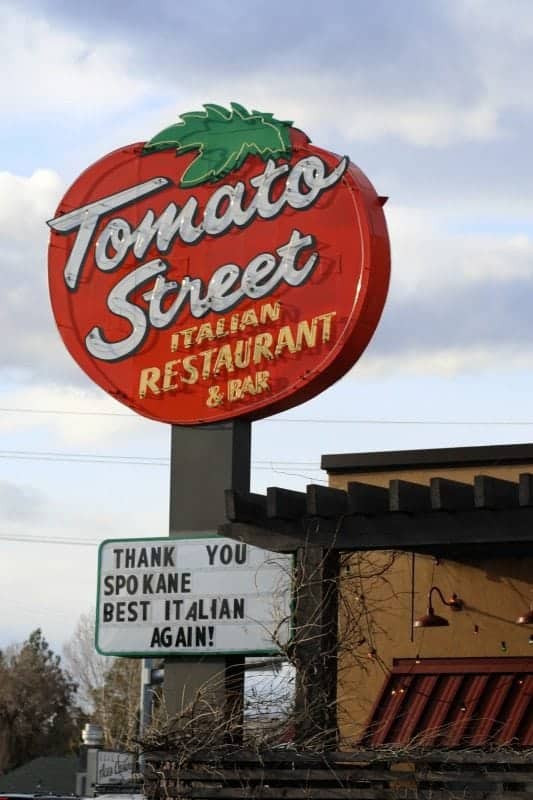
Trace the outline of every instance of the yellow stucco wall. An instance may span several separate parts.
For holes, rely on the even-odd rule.
[[[506,558],[503,547],[502,558],[481,560],[476,563],[460,563],[444,559],[438,562],[430,556],[415,555],[414,618],[426,614],[428,590],[435,583],[447,599],[455,592],[464,602],[464,611],[456,612],[442,605],[438,597],[433,595],[435,612],[449,620],[450,627],[412,630],[411,554],[397,553],[391,563],[391,553],[373,553],[350,556],[345,562],[342,579],[341,628],[349,617],[352,630],[349,636],[341,636],[339,652],[339,697],[341,738],[346,745],[357,738],[370,714],[393,658],[482,657],[533,656],[533,644],[528,644],[533,627],[517,625],[516,618],[528,609],[533,597],[533,558]],[[510,467],[429,469],[349,474],[331,476],[330,485],[342,488],[351,480],[387,487],[390,479],[400,479],[427,484],[434,475],[472,483],[474,474],[486,474],[517,481],[519,473],[532,471],[531,465]],[[381,576],[377,574],[386,563],[390,565]],[[367,656],[373,647],[377,652],[373,658]],[[364,637],[365,641],[356,646],[356,640]]]

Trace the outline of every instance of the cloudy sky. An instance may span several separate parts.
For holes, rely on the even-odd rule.
[[[373,342],[352,372],[313,402],[253,426],[253,485],[257,492],[272,484],[297,488],[326,479],[317,467],[323,453],[531,441],[533,434],[533,319],[530,311],[533,295],[533,90],[533,5],[527,0],[372,0],[319,1],[199,0],[191,4],[170,0],[75,3],[59,0],[0,0],[3,34],[0,52],[0,267],[3,278],[0,365],[0,646],[23,639],[38,625],[58,650],[70,635],[80,614],[94,605],[97,545],[101,539],[167,535],[169,427],[136,417],[89,382],[68,355],[57,335],[49,306],[46,268],[47,226],[63,193],[83,169],[115,147],[149,139],[185,111],[234,100],[296,122],[317,145],[351,156],[388,200],[386,211],[392,244],[393,276],[385,312]]]

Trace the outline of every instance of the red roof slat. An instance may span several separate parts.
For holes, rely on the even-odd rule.
[[[418,662],[412,659],[396,659],[391,673],[386,680],[362,738],[363,743],[372,746],[390,744],[403,745],[415,742],[424,746],[456,747],[499,743],[517,746],[533,746],[533,657],[500,657],[502,658],[429,659]]]
[[[417,726],[422,715],[433,692],[438,679],[437,675],[432,675],[423,677],[410,686],[406,702],[409,712],[403,719],[402,723],[395,737],[399,742],[411,740],[415,734]]]
[[[465,678],[461,697],[455,705],[454,714],[455,719],[444,736],[441,744],[446,747],[451,747],[458,746],[464,739],[468,727],[477,718],[478,712],[478,704],[488,680],[488,675],[474,675],[470,674]]]
[[[427,716],[424,727],[416,732],[421,744],[425,746],[431,746],[435,745],[442,734],[444,726],[451,712],[453,703],[460,690],[463,680],[463,676],[455,675],[450,676],[445,679],[441,678],[436,692],[427,704]]]
[[[406,698],[405,686],[401,685],[399,681],[393,681],[388,688],[388,697],[384,697],[384,702],[382,706],[384,713],[375,722],[373,728],[369,731],[370,735],[370,744],[374,746],[382,744],[389,740],[388,735],[392,726],[399,716],[401,708]],[[410,685],[411,679],[408,675],[405,679],[405,685]]]
[[[533,689],[533,674],[523,676],[523,684],[516,683],[516,688],[514,700],[509,709],[506,720],[497,738],[498,743],[503,744],[516,744],[515,739],[517,735],[519,727],[525,715],[531,712]]]
[[[471,737],[471,743],[473,746],[482,745],[491,740],[495,727],[498,721],[498,716],[503,705],[513,684],[514,679],[514,675],[510,674],[497,676],[493,686],[493,690],[487,693],[485,703],[479,709],[479,719]]]

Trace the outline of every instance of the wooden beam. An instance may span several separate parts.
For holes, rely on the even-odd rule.
[[[476,507],[495,509],[511,508],[518,505],[518,484],[516,483],[485,475],[476,475],[474,479],[474,498]]]
[[[223,535],[279,552],[290,552],[311,538],[314,545],[346,551],[384,550],[401,550],[425,553],[444,552],[453,546],[455,552],[495,545],[533,544],[533,507],[516,507],[512,509],[493,510],[476,508],[470,511],[458,511],[450,514],[434,511],[415,513],[408,517],[393,513],[382,514],[374,516],[356,515],[346,516],[341,519],[321,519],[319,525],[308,524],[304,521],[269,520],[267,525],[245,523],[222,526],[219,530]]]
[[[266,520],[267,516],[266,505],[267,507],[267,499],[266,495],[255,494],[229,490],[225,490],[226,518],[233,522],[256,522],[259,520]]]
[[[430,500],[432,509],[443,511],[469,510],[474,508],[474,488],[472,484],[468,484],[440,477],[435,477],[430,479]]]
[[[267,487],[267,517],[271,519],[298,519],[305,515],[307,510],[307,497],[304,493],[277,487]]]
[[[306,543],[296,552],[295,568],[294,649],[297,667],[296,676],[295,707],[296,725],[296,742],[304,743],[312,740],[323,749],[334,750],[337,740],[336,701],[337,683],[337,632],[339,552]]]
[[[529,473],[524,473],[519,476],[519,504],[524,507],[533,506],[533,474]]]
[[[336,517],[347,513],[348,509],[348,498],[347,494],[344,490],[315,484],[311,484],[307,486],[307,513],[311,516],[328,517]]]
[[[223,524],[218,529],[219,535],[278,553],[292,553],[302,546],[306,539],[305,533],[296,525],[279,520],[274,523],[268,520],[264,525],[240,522]]]
[[[348,511],[352,514],[369,514],[384,513],[388,511],[389,505],[389,491],[385,488],[376,486],[356,481],[348,482],[347,488],[348,500]]]
[[[415,483],[403,480],[394,479],[389,482],[389,508],[391,512],[412,512],[429,510],[430,506],[430,495],[428,486]]]

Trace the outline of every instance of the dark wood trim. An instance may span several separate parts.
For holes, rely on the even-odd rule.
[[[518,464],[533,464],[533,444],[512,444],[508,445],[498,445],[394,451],[323,455],[321,461],[322,468],[331,474],[337,473],[378,472],[418,468],[422,469],[446,467],[503,466]]]
[[[514,545],[533,545],[533,507],[518,507],[499,510],[479,508],[468,511],[431,511],[407,514],[396,512],[367,516],[361,514],[343,516],[336,519],[324,518],[303,518],[296,521],[272,519],[265,523],[231,523],[218,528],[221,535],[279,552],[292,552],[307,542],[322,547],[346,551],[383,550],[402,550],[412,552],[447,555],[478,551],[489,556],[491,547],[496,546],[501,557],[503,544],[506,552],[511,555]]]
[[[403,512],[426,511],[430,509],[430,493],[429,486],[402,480],[394,479],[389,482],[389,511]]]
[[[519,488],[517,483],[485,475],[476,475],[474,479],[474,499],[476,507],[481,508],[490,508],[494,509],[503,508],[518,504],[519,496]]]
[[[392,664],[392,674],[426,674],[434,671],[439,674],[494,673],[514,673],[533,672],[533,656],[504,656],[498,657],[450,657],[413,659],[405,658],[394,658]]]
[[[350,514],[369,514],[386,513],[389,509],[389,492],[387,488],[374,486],[361,482],[353,481],[348,483],[347,487],[348,501],[348,509]]]
[[[295,736],[296,742],[301,743],[315,739],[328,750],[335,749],[338,733],[336,708],[337,686],[337,659],[338,645],[337,636],[339,555],[337,551],[307,544],[296,551],[295,568],[294,637],[293,642],[296,665],[295,717],[298,721]]]
[[[430,492],[431,506],[434,510],[445,511],[469,510],[474,508],[474,489],[472,484],[468,484],[444,478],[435,477],[430,479]]]
[[[306,499],[307,512],[312,516],[327,517],[335,517],[347,513],[349,501],[347,493],[343,490],[325,486],[318,484],[311,484],[307,486]]]

